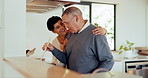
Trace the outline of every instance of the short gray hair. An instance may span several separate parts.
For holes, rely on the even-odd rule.
[[[68,15],[69,14],[73,14],[74,16],[75,13],[81,15],[82,15],[82,13],[80,9],[76,7],[71,7],[67,8],[63,13],[62,16],[66,14]]]

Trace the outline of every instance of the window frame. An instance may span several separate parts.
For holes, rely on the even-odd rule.
[[[92,23],[92,5],[93,3],[98,4],[103,4],[114,5],[114,49],[110,51],[115,51],[116,49],[116,4],[112,4],[104,3],[94,2],[90,2],[80,1],[82,2],[77,4],[82,5],[89,5],[89,20],[90,18],[89,22]],[[63,10],[64,12],[64,7]]]

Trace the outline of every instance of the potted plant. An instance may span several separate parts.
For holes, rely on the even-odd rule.
[[[131,42],[130,43],[127,39],[126,41],[126,45],[121,45],[119,48],[119,54],[121,54],[124,50],[125,54],[125,57],[131,57],[132,55],[132,53],[134,49],[132,46],[135,44]]]

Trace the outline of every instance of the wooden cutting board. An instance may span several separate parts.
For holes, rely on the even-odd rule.
[[[146,55],[147,57],[148,53],[147,51],[145,52],[138,52],[138,54],[142,55]]]
[[[135,47],[135,49],[140,50],[148,50],[148,47]]]

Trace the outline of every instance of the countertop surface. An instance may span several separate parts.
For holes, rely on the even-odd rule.
[[[16,70],[13,69],[15,68],[13,68],[1,59],[0,60],[0,78],[25,78],[25,76],[24,76]]]
[[[56,65],[49,64],[43,61],[34,59],[33,58],[23,57],[12,57],[10,58],[5,58],[4,61],[6,62],[18,71],[23,75],[28,78],[61,78],[59,77],[63,78],[61,77],[66,78],[72,77],[75,78],[79,78],[80,74],[69,70],[59,66],[54,66]]]
[[[100,73],[94,74],[81,74],[65,68],[58,66],[53,65],[45,62],[43,61],[37,60],[33,58],[23,57],[11,57],[7,58],[4,58],[4,61],[0,60],[0,66],[2,70],[0,70],[0,78],[99,78],[97,77],[102,78],[142,78],[142,77],[134,75],[130,75],[125,73],[111,72]]]
[[[130,70],[126,73],[137,75],[142,76],[144,78],[148,78],[148,69],[140,69],[136,70]]]
[[[128,58],[124,59],[126,58],[114,58],[115,62],[126,61],[143,61],[141,60],[146,61],[148,61],[148,56],[136,56],[138,57]]]

